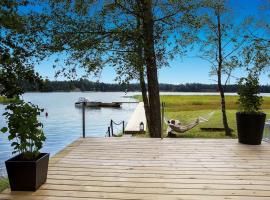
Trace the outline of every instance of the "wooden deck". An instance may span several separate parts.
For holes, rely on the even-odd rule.
[[[142,132],[145,132],[147,126],[146,121],[144,106],[143,102],[140,102],[137,106],[132,115],[125,128],[125,133],[128,134],[140,133],[143,131],[140,131],[140,123],[143,122],[144,126],[144,131]]]
[[[232,199],[245,200],[270,199],[270,143],[264,143],[260,146],[251,146],[238,144],[236,140],[196,139],[174,139],[124,138],[87,138],[80,139],[55,156],[50,163],[47,183],[35,192],[10,192],[9,189],[0,194],[0,199],[37,200],[55,200],[110,199],[133,200],[138,199],[159,200],[163,199],[206,200]]]

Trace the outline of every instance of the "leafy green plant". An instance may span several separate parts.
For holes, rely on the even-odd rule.
[[[6,108],[6,112],[2,115],[6,118],[8,127],[4,127],[0,130],[3,132],[9,132],[8,140],[12,141],[11,145],[14,149],[13,153],[21,153],[22,159],[31,160],[35,159],[39,154],[39,150],[41,149],[46,138],[42,130],[43,124],[39,122],[37,117],[44,111],[36,105],[30,103],[26,103],[21,100],[18,102],[9,104]]]
[[[238,92],[237,92],[239,96],[238,102],[239,106],[239,110],[242,112],[249,113],[257,113],[261,110],[261,106],[263,101],[263,98],[257,94],[261,93],[260,92],[259,80],[259,76],[257,72],[251,71],[250,71],[247,77],[244,77],[239,80],[238,85]]]

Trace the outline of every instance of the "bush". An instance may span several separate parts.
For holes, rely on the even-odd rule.
[[[39,108],[39,107],[35,105],[30,103],[26,103],[20,100],[19,102],[9,104],[6,108],[7,112],[2,115],[6,117],[8,127],[4,127],[0,130],[4,133],[8,131],[9,133],[8,140],[12,141],[11,145],[14,149],[13,153],[21,153],[23,159],[28,160],[32,160],[36,158],[39,154],[39,150],[41,149],[46,138],[42,130],[43,125],[38,121],[37,116],[39,116],[43,110]]]
[[[263,101],[263,98],[257,94],[261,93],[260,92],[259,80],[258,73],[254,72],[249,72],[248,76],[245,78],[241,78],[238,83],[238,92],[237,92],[239,96],[238,102],[239,106],[239,110],[242,112],[249,113],[257,113],[261,110],[261,106]]]

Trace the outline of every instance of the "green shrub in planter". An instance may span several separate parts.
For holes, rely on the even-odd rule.
[[[39,152],[42,147],[44,142],[46,138],[42,130],[43,125],[39,122],[37,117],[44,111],[37,106],[30,103],[26,103],[21,101],[15,103],[9,104],[6,108],[7,112],[3,114],[7,120],[7,126],[1,129],[2,132],[9,132],[8,138],[11,142],[11,146],[14,148],[13,154],[17,154],[16,156],[6,161],[6,166],[8,174],[10,185],[12,190],[29,190],[34,191],[42,184],[46,181],[47,175],[48,166],[49,154]]]
[[[259,96],[259,78],[257,72],[251,71],[246,78],[240,78],[238,85],[238,92],[239,98],[238,102],[239,106],[239,112],[236,113],[237,126],[238,134],[238,139],[240,143],[256,145],[261,144],[262,139],[265,120],[266,115],[261,111],[261,107],[263,100],[261,96]]]

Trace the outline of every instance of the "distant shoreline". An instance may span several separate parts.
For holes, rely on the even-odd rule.
[[[160,94],[163,95],[185,95],[204,96],[216,96],[220,94],[217,92],[178,92],[164,91],[160,91]],[[38,91],[28,91],[24,93],[122,93],[124,94],[126,92],[122,91],[50,91],[46,92]],[[128,97],[132,97],[135,95],[131,93],[140,93],[139,96],[141,93],[141,91],[129,91],[131,92],[127,92],[125,96]],[[238,96],[236,92],[225,92],[225,95],[230,96]],[[259,94],[262,96],[270,96],[270,92],[263,92]]]
[[[40,85],[35,85],[28,83],[23,83],[24,90],[27,92],[34,92],[38,91],[43,92],[126,92],[124,91],[131,92],[139,92],[141,89],[140,84],[136,83],[124,84],[109,83],[95,82],[90,81],[86,79],[80,79],[82,80],[68,81],[54,81],[46,80]],[[216,84],[189,83],[185,84],[170,84],[160,83],[159,88],[160,92],[195,92],[214,93],[218,92],[218,88]],[[229,85],[224,86],[225,92],[230,93],[237,93],[237,84]],[[270,93],[270,85],[261,85],[259,90],[263,93]]]

